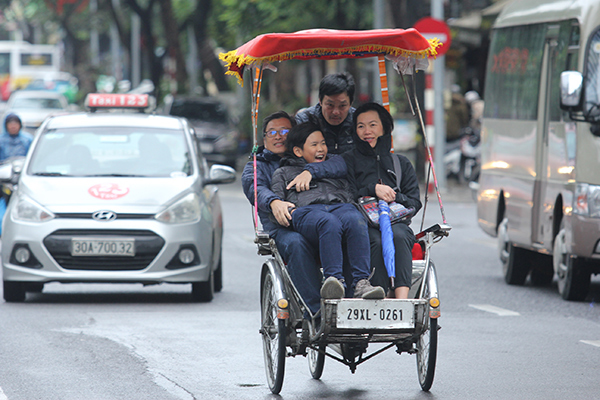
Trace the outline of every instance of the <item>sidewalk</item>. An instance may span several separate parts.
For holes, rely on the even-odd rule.
[[[467,184],[460,184],[452,179],[447,180],[445,190],[440,190],[440,194],[443,202],[464,203],[475,203],[475,196]],[[429,201],[437,201],[437,195],[432,186],[432,189],[429,193]],[[420,183],[421,197],[424,197],[425,189],[424,183]]]

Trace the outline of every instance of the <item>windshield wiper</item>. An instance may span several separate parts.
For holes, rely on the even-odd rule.
[[[144,177],[147,175],[131,174],[122,174],[114,173],[112,174],[95,174],[85,175],[83,176],[90,177]]]
[[[59,172],[37,172],[32,174],[35,176],[69,176]]]

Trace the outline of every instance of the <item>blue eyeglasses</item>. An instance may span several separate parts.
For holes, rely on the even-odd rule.
[[[282,136],[286,136],[289,132],[291,130],[287,129],[282,129],[278,131],[276,130],[271,130],[266,132],[266,135],[273,137],[279,134]]]

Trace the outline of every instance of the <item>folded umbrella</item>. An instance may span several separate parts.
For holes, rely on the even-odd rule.
[[[395,249],[393,239],[393,233],[390,220],[390,211],[388,203],[382,200],[379,200],[379,222],[382,240],[382,249],[384,262],[391,284],[391,289],[394,290],[395,268]]]

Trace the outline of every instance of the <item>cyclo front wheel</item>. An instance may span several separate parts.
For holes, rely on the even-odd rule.
[[[281,390],[283,382],[285,366],[286,348],[286,330],[285,319],[277,319],[277,294],[275,288],[275,278],[270,272],[266,272],[263,277],[261,297],[261,331],[263,342],[263,352],[268,385],[273,394],[278,394]]]
[[[322,375],[324,367],[325,358],[325,354],[324,354],[326,346],[321,344],[319,347],[320,352],[311,348],[307,348],[307,356],[309,365],[309,369],[312,377],[315,379],[320,379]]]

